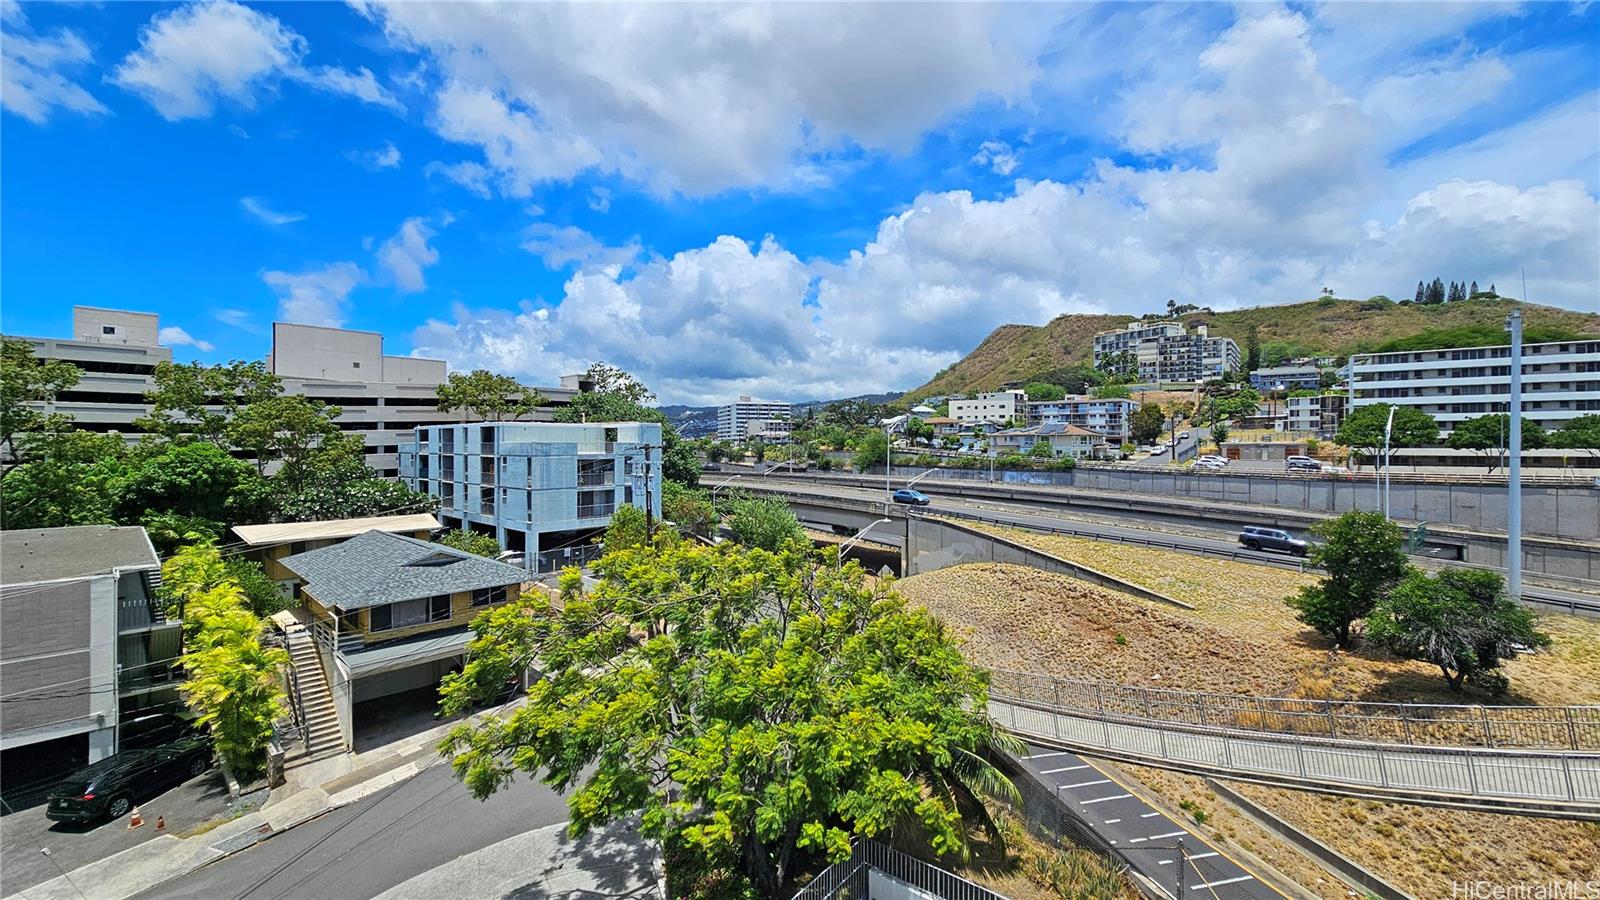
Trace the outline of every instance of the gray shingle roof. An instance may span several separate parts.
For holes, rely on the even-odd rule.
[[[372,529],[339,544],[286,557],[279,562],[306,581],[305,590],[323,604],[346,610],[369,607],[398,601],[477,589],[519,584],[528,578],[526,570],[449,547]]]
[[[17,584],[83,577],[110,572],[114,569],[158,568],[159,562],[143,527],[95,525],[44,529],[12,530],[0,532],[0,584]]]

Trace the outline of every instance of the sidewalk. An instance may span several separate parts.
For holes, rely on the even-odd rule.
[[[286,772],[286,784],[274,790],[260,811],[226,822],[204,833],[187,838],[164,835],[8,896],[20,900],[123,900],[241,850],[412,777],[430,764],[443,764],[436,751],[437,742],[461,721],[454,721],[361,754],[348,753],[301,765]]]

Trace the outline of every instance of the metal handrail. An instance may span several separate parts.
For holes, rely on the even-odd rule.
[[[923,892],[947,900],[1007,900],[1004,896],[959,875],[918,859],[870,838],[858,837],[852,841],[850,858],[820,871],[808,885],[795,894],[792,900],[832,900],[839,897],[866,897],[868,872],[875,870],[913,886]]]
[[[990,671],[992,696],[1098,718],[1298,737],[1318,737],[1422,747],[1600,751],[1600,706],[1489,706],[1318,700],[1150,688],[996,669]]]

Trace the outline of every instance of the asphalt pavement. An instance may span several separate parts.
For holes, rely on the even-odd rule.
[[[1132,866],[1173,897],[1178,897],[1181,868],[1182,898],[1205,898],[1209,900],[1281,900],[1286,896],[1189,827],[1150,806],[1125,787],[1121,777],[1073,753],[1030,744],[1022,763],[1036,775],[1127,858]]]
[[[533,830],[561,824],[569,818],[565,800],[551,789],[522,777],[484,801],[476,800],[446,765],[436,765],[388,789],[136,896],[148,900],[296,900],[315,897],[319,900],[366,900],[472,852]],[[524,866],[530,861],[516,857],[500,860],[506,866]]]

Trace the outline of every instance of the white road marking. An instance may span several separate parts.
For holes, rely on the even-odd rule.
[[[1033,754],[1023,757],[1029,760],[1060,756],[1070,755],[1070,753],[1065,751],[1057,751],[1053,752],[1046,752]]]
[[[1141,814],[1139,818],[1148,818],[1155,817],[1161,814],[1158,812],[1149,812],[1151,813]]]
[[[1119,818],[1114,818],[1105,820],[1104,824],[1113,824],[1118,823],[1123,820]]]
[[[1079,765],[1041,771],[1041,775],[1055,774],[1063,772],[1078,770],[1089,768],[1089,765],[1085,764],[1083,765]]]
[[[1219,856],[1218,852],[1213,851],[1205,853],[1188,855],[1186,859],[1193,860]],[[1170,865],[1174,863],[1174,860],[1164,860],[1158,861],[1158,865]]]
[[[1058,790],[1065,790],[1110,783],[1110,779],[1101,779],[1092,781],[1074,784],[1058,786]]]
[[[1131,797],[1132,795],[1128,793],[1123,793],[1107,797],[1081,801],[1079,801],[1079,805],[1087,805]]]
[[[1182,836],[1188,834],[1186,831],[1181,830],[1162,834],[1154,835],[1149,838],[1151,840]]]
[[[1249,875],[1242,876],[1194,885],[1190,887],[1191,892],[1207,888],[1246,881],[1253,880],[1253,876]]]

